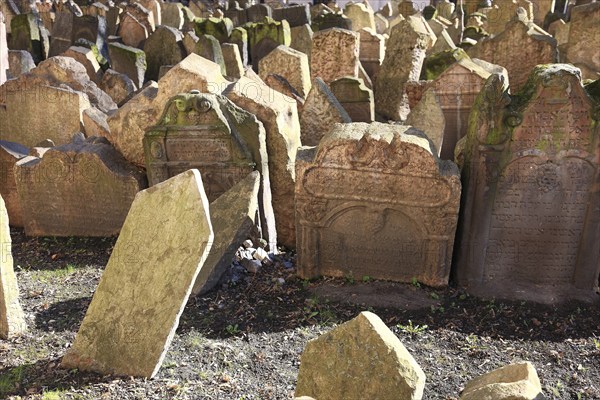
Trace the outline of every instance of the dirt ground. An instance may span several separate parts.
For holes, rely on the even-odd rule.
[[[102,376],[58,368],[59,361],[73,341],[114,244],[114,239],[58,238],[26,238],[20,230],[12,230],[14,256],[22,303],[31,330],[23,336],[9,341],[0,341],[0,398],[62,399],[291,399],[293,395],[302,351],[308,341],[366,310],[375,312],[400,339],[422,367],[427,377],[424,399],[456,399],[468,380],[505,364],[522,360],[532,361],[537,369],[546,397],[552,399],[600,399],[600,306],[596,304],[574,303],[552,306],[521,302],[504,302],[476,299],[452,288],[435,290],[415,284],[402,284],[374,281],[367,277],[307,281],[296,278],[293,266],[293,255],[286,254],[271,267],[264,267],[256,274],[251,275],[238,271],[229,275],[229,282],[202,297],[190,299],[178,329],[159,374],[153,380]]]

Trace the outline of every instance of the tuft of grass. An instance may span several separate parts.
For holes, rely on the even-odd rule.
[[[241,332],[239,328],[238,324],[233,324],[235,325],[229,324],[225,329],[228,334],[232,336],[240,333]]]
[[[410,320],[409,320],[407,325],[397,324],[397,328],[401,330],[403,332],[413,335],[419,335],[426,331],[428,329],[428,325],[413,325],[412,321]]]
[[[60,400],[64,398],[63,393],[63,391],[59,390],[51,390],[53,391],[44,392],[42,395],[42,400]]]
[[[77,268],[74,264],[68,264],[63,268],[55,269],[51,270],[47,270],[37,271],[34,276],[34,280],[35,279],[42,283],[48,283],[57,280],[62,280],[76,272]]]
[[[19,388],[26,374],[28,369],[28,365],[23,365],[11,369],[7,371],[0,374],[0,398],[4,398],[11,394],[14,394]]]

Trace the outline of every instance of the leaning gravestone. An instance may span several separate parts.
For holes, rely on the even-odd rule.
[[[351,118],[352,122],[372,122],[375,118],[375,114],[373,94],[372,90],[366,87],[364,82],[361,78],[347,77],[342,77],[330,83],[331,91]]]
[[[202,181],[198,170],[190,170],[142,192],[136,196],[94,296],[72,346],[62,360],[61,367],[97,372],[102,374],[127,375],[151,378],[158,372],[179,322],[179,318],[189,297],[195,280],[210,250],[213,239],[213,232],[209,216],[207,199],[204,193]]]
[[[300,137],[300,126],[296,101],[272,89],[263,83],[243,76],[235,85],[231,85],[224,94],[239,107],[255,115],[263,124],[265,128],[269,162],[269,170],[277,232],[279,243],[290,248],[294,248],[296,243],[295,234],[294,207],[294,188],[295,174],[293,165],[296,158],[297,149],[301,146]]]
[[[310,69],[307,55],[284,45],[280,45],[259,61],[259,75],[264,81],[269,74],[276,74],[286,79],[293,88],[305,99],[311,87]]]
[[[172,97],[167,104],[159,124],[148,129],[144,139],[144,147],[149,184],[154,185],[189,169],[196,168],[202,172],[205,191],[210,202],[215,200],[255,169],[259,160],[255,161],[246,141],[234,127],[230,126],[220,106],[216,95],[193,92]]]
[[[68,143],[73,134],[81,130],[82,116],[84,110],[90,107],[89,98],[83,93],[66,88],[61,88],[43,85],[37,86],[23,86],[16,84],[6,88],[4,107],[0,107],[0,137],[4,140],[18,142],[30,148],[42,140],[48,138],[59,144]],[[44,104],[44,114],[40,116],[40,104]],[[32,82],[28,79],[22,79],[23,83]],[[15,81],[8,81],[5,85]]]
[[[120,73],[127,75],[139,90],[143,86],[147,68],[146,53],[142,50],[119,43],[110,43],[108,49],[111,60],[111,68]]]
[[[573,64],[582,70],[583,79],[598,79],[600,76],[600,51],[597,50],[600,46],[600,3],[595,2],[585,5],[574,7],[571,12],[571,17],[567,50],[567,61]]]
[[[405,91],[405,84],[410,81],[418,81],[420,76],[427,49],[432,45],[432,38],[426,27],[425,19],[412,16],[399,22],[391,31],[386,48],[386,54],[379,71],[375,87],[375,97],[376,111],[386,117],[395,120],[405,119],[409,113],[408,100]]]
[[[249,236],[255,224],[255,219],[258,208],[258,197],[260,176],[258,172],[254,171],[235,185],[224,194],[210,204],[210,212],[211,220],[215,234],[214,241],[209,254],[197,278],[192,291],[193,295],[200,295],[205,293],[216,286],[223,274],[234,260],[236,251]]]
[[[337,123],[348,123],[352,122],[351,118],[331,91],[325,82],[320,78],[315,78],[311,89],[304,104],[300,115],[301,135],[301,141],[304,146],[316,146],[324,135]]]
[[[370,312],[361,312],[356,318],[341,325],[313,340],[308,343],[302,355],[295,396],[309,396],[318,400],[365,399],[403,399],[422,400],[426,377],[424,373],[412,356],[400,341],[378,316]]]
[[[0,194],[4,199],[11,226],[18,227],[23,227],[22,208],[18,197],[14,169],[15,164],[21,159],[25,157],[29,154],[29,149],[17,143],[0,140]]]
[[[340,276],[371,277],[404,282],[416,280],[431,286],[443,287],[448,283],[461,191],[459,174],[456,165],[449,161],[440,161],[433,151],[432,144],[423,133],[409,126],[371,123],[338,124],[320,140],[318,147],[300,149],[296,162],[296,213],[298,261],[299,275],[305,279],[321,275]]]
[[[558,59],[556,40],[548,35],[542,35],[530,29],[529,25],[519,20],[515,20],[506,25],[506,29],[496,36],[483,39],[474,46],[466,50],[470,57],[484,60],[488,62],[502,66],[507,69],[512,93],[519,91],[525,84],[533,68],[537,65],[555,63]]]
[[[328,84],[336,79],[346,76],[358,77],[359,69],[359,33],[348,30],[337,28],[333,28],[323,31],[316,32],[313,36],[313,40],[310,63],[312,80],[319,77]]]
[[[147,172],[150,185],[154,185],[189,169],[195,168],[202,172],[205,191],[210,202],[215,201],[254,170],[261,172],[260,203],[260,211],[264,236],[271,246],[276,246],[275,222],[271,199],[271,188],[265,132],[263,126],[252,114],[240,109],[223,96],[210,94],[201,94],[195,90],[188,94],[180,94],[167,101],[162,117],[157,125],[148,129],[144,139],[144,146]]]
[[[0,195],[0,339],[8,339],[25,331],[26,326],[23,312],[18,299],[19,293],[16,276],[13,267],[13,261],[11,249],[11,240],[8,216],[4,201]]]
[[[26,234],[30,236],[109,236],[118,234],[136,193],[145,186],[145,180],[142,172],[127,163],[123,157],[103,138],[90,138],[86,140],[74,139],[72,143],[51,148],[40,158],[31,156],[24,158],[17,163],[15,169],[17,188],[23,212],[23,221]]]
[[[536,66],[522,92],[508,97],[502,76],[494,74],[488,79],[473,108],[469,132],[457,158],[463,160],[462,173],[465,190],[461,231],[457,262],[457,276],[459,284],[476,294],[550,302],[568,298],[595,297],[600,267],[600,243],[597,238],[600,227],[600,193],[597,189],[600,166],[597,156],[599,140],[598,122],[600,118],[597,99],[590,98],[582,87],[580,72],[577,68],[564,64]]]
[[[32,13],[15,15],[11,21],[11,44],[10,48],[13,50],[24,50],[29,52],[33,57],[35,62],[38,63],[44,59],[42,44],[42,37],[36,16]]]
[[[180,62],[186,55],[185,50],[182,43],[183,37],[182,33],[176,29],[166,26],[159,26],[148,38],[145,42],[144,47],[144,52],[146,57],[147,67],[145,78],[146,81],[151,80],[158,81],[159,77],[159,70],[162,65],[174,65]]]

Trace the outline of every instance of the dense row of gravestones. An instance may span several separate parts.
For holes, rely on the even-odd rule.
[[[447,286],[454,263],[457,281],[477,292],[529,298],[579,297],[593,292],[597,275],[595,201],[593,192],[596,116],[593,83],[584,90],[579,70],[564,66],[531,68],[537,64],[557,60],[557,41],[533,23],[528,7],[516,9],[494,35],[493,18],[469,18],[492,32],[474,45],[465,37],[461,48],[435,48],[453,31],[449,24],[436,33],[449,4],[442,1],[428,21],[409,10],[386,5],[377,15],[388,15],[388,30],[379,35],[372,9],[363,4],[349,4],[341,15],[323,5],[274,8],[264,5],[227,9],[228,18],[203,8],[202,18],[193,18],[181,4],[149,3],[39,6],[36,13],[11,15],[11,45],[26,49],[40,65],[29,72],[10,70],[15,76],[2,86],[3,146],[4,190],[12,225],[24,227],[28,235],[113,235],[119,232],[136,193],[193,167],[201,171],[208,199],[214,201],[256,169],[260,172],[259,229],[273,251],[278,243],[297,249],[301,276],[358,274],[407,282],[415,279],[432,286]],[[291,42],[290,28],[307,28],[309,22],[317,30],[305,52],[287,47]],[[521,42],[525,62],[509,63],[506,45]],[[377,115],[408,122],[406,126],[374,122]],[[231,43],[237,71],[221,56]],[[37,117],[40,102],[51,105],[46,119]],[[570,15],[574,18],[599,7],[579,6]],[[100,89],[107,76],[122,91]],[[260,78],[242,69],[249,62],[259,69]],[[135,44],[132,22],[145,28]],[[100,59],[122,72],[98,69]],[[170,18],[171,7],[181,11],[180,18]],[[70,137],[78,125],[86,135]],[[568,50],[577,45],[567,40],[567,54],[579,54]],[[41,61],[52,54],[71,55]],[[320,25],[325,17],[333,27]],[[15,60],[26,55],[13,51]]]
[[[155,376],[189,295],[212,289],[244,240],[255,229],[269,252],[278,253],[278,244],[297,252],[298,276],[361,276],[445,287],[453,276],[457,284],[478,295],[549,302],[573,299],[596,300],[600,267],[600,82],[582,78],[598,77],[600,61],[580,49],[579,40],[589,34],[590,49],[597,42],[599,5],[595,3],[570,8],[570,30],[563,44],[533,22],[541,17],[528,1],[471,9],[466,30],[451,3],[442,1],[420,14],[410,2],[387,4],[376,14],[367,3],[346,5],[343,14],[330,5],[279,7],[260,4],[213,9],[202,3],[179,4],[154,1],[84,5],[65,2],[24,14],[12,0],[1,11],[11,13],[10,52],[6,52],[6,29],[0,20],[0,80],[0,115],[0,144],[3,241],[10,242],[8,222],[32,236],[120,236],[72,349],[63,360],[63,366],[110,373]],[[3,302],[16,311],[18,293],[7,250],[3,270]],[[3,324],[1,333],[19,330],[22,324],[18,319]]]

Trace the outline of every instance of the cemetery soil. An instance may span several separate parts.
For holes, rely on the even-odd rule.
[[[58,368],[60,360],[73,341],[115,242],[115,238],[26,238],[22,231],[12,229],[13,252],[23,308],[27,316],[30,332],[9,341],[0,341],[0,398],[67,399],[292,399],[302,350],[308,341],[367,310],[374,311],[399,338],[423,369],[427,377],[424,399],[456,399],[468,380],[502,365],[521,360],[534,362],[547,399],[600,399],[600,308],[598,304],[570,303],[556,306],[477,299],[454,288],[436,290],[417,284],[402,284],[372,280],[368,277],[325,278],[309,281],[295,278],[293,253],[283,253],[271,267],[264,267],[254,275],[238,271],[228,276],[233,280],[198,298],[191,298],[182,315],[179,327],[157,377],[153,380],[103,376]]]

